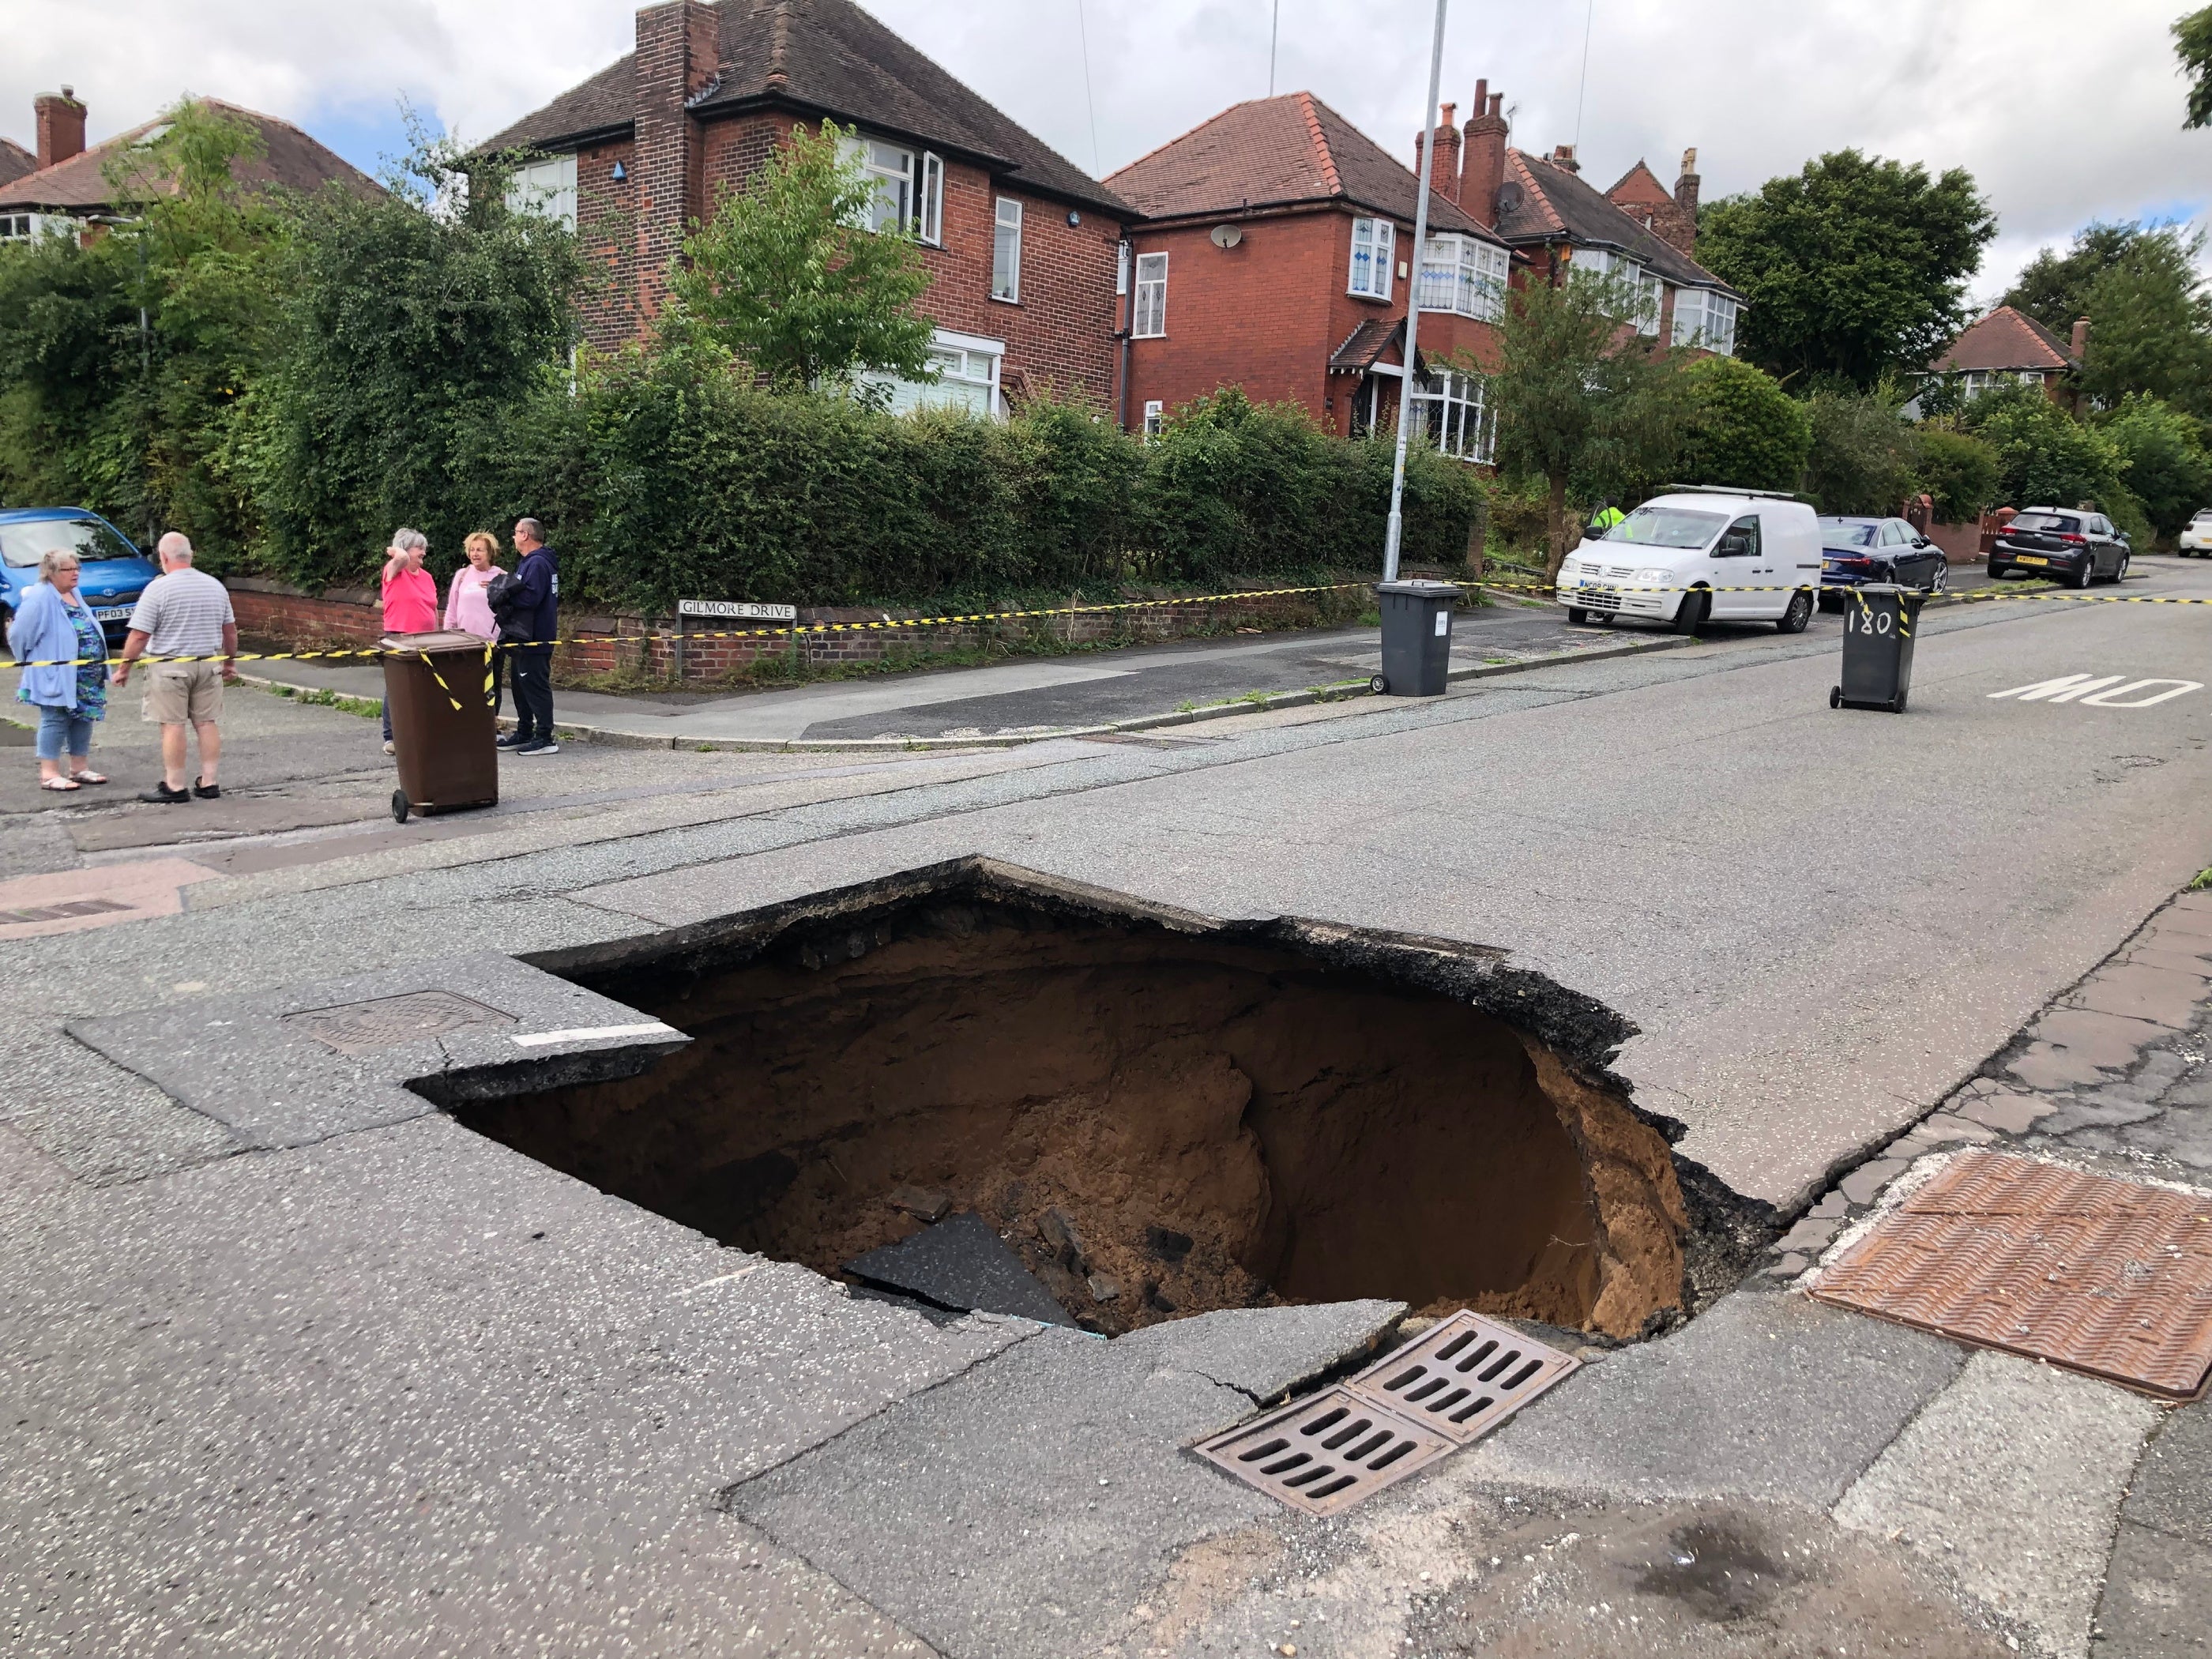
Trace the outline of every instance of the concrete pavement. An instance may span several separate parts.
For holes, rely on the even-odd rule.
[[[2124,1595],[2150,1619],[2206,1545],[2187,1517],[2203,1449],[2170,1419],[2136,1476],[2136,1402],[2112,1389],[2043,1391],[1942,1341],[1815,1305],[1770,1279],[1659,1342],[1607,1353],[1495,1437],[1335,1522],[1299,1522],[1176,1461],[1177,1440],[1282,1374],[1279,1340],[1257,1371],[1231,1315],[1201,1316],[1110,1344],[918,1313],[710,1243],[469,1133],[439,1114],[263,1152],[62,1034],[64,1021],[177,1009],[491,952],[572,950],[975,850],[1217,915],[1293,912],[1496,945],[1644,1025],[1621,1061],[1644,1097],[1691,1125],[1686,1148],[1746,1193],[1791,1205],[1947,1098],[2211,857],[2203,690],[2137,709],[1996,696],[2059,673],[2189,676],[2204,639],[2201,610],[2048,605],[1947,614],[1923,637],[1910,715],[1832,714],[1832,641],[1744,635],[1655,656],[1546,669],[1416,707],[1368,703],[1237,717],[1174,744],[1050,742],[1022,750],[825,767],[819,757],[586,751],[507,765],[514,811],[410,827],[343,824],[84,853],[39,813],[0,822],[0,845],[36,844],[52,872],[197,853],[214,861],[176,915],[8,945],[16,994],[0,1022],[18,1078],[0,1107],[0,1229],[15,1272],[0,1306],[10,1488],[0,1497],[0,1615],[27,1652],[1146,1652],[1455,1653],[1513,1641],[1561,1651],[1819,1651],[1832,1640],[1964,1652],[2078,1651],[2085,1540],[2122,1525]],[[1962,1570],[1913,1547],[1950,1449],[2022,1412],[2045,1425],[1989,1490],[2039,1493],[2019,1532],[1949,1530]],[[359,736],[352,716],[291,709],[328,748]],[[1363,1340],[1322,1320],[1300,1373]],[[2046,1445],[2099,1447],[2088,1469],[2032,1462]],[[972,1483],[981,1468],[1018,1470],[1018,1503]],[[2054,1565],[2023,1583],[2002,1559],[2032,1548]],[[2165,569],[2145,586],[2212,591],[2195,572]],[[2166,1652],[2147,1622],[2128,1654]]]

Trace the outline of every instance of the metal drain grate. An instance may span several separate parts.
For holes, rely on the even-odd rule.
[[[1448,1317],[1347,1382],[1346,1389],[1403,1417],[1425,1424],[1457,1445],[1472,1443],[1580,1366],[1577,1359],[1472,1312],[1462,1310]]]
[[[0,911],[0,926],[36,924],[131,910],[137,907],[111,899],[97,898],[63,902],[42,907]]]
[[[1977,1150],[1960,1156],[1825,1270],[1810,1293],[1819,1299],[1966,1341],[2040,1358],[2167,1398],[2185,1399],[2202,1392],[2212,1370],[2212,1199],[2079,1172],[2024,1158]]]
[[[1320,1516],[1334,1514],[1449,1454],[1455,1444],[1445,1437],[1338,1387],[1200,1443],[1194,1449],[1200,1456],[1293,1508]]]
[[[335,1052],[357,1056],[468,1029],[506,1027],[517,1023],[513,1016],[453,993],[431,990],[299,1012],[285,1017],[285,1024],[297,1026]]]

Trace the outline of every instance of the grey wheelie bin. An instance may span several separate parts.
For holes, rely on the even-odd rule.
[[[1925,595],[1920,589],[1872,583],[1844,594],[1844,631],[1840,684],[1832,690],[1831,708],[1843,707],[1903,712],[1907,706],[1915,641]]]
[[[1441,696],[1447,687],[1453,609],[1462,595],[1462,589],[1452,583],[1425,580],[1382,581],[1376,586],[1382,621],[1382,672],[1372,680],[1373,690],[1385,695],[1408,696]]]
[[[499,798],[494,712],[487,685],[485,641],[459,629],[434,632],[386,635],[380,642],[399,787],[392,799],[393,817],[404,823],[411,812],[434,813],[495,805]]]

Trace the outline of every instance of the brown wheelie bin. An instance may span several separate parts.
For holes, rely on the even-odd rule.
[[[495,805],[499,796],[494,712],[489,690],[485,641],[459,629],[432,632],[386,635],[380,642],[399,786],[392,800],[394,818],[404,823],[411,811],[432,813]]]

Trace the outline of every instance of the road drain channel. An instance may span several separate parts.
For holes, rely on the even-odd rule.
[[[1462,1307],[1632,1337],[1683,1300],[1686,1212],[1664,1122],[1637,1109],[1605,1066],[1631,1029],[1604,1008],[1484,948],[1291,920],[1221,923],[972,859],[541,964],[683,1030],[695,1041],[638,1078],[453,1105],[465,1123],[523,1152],[733,1245],[839,1275],[848,1263],[963,1212],[986,1220],[1074,1322],[1108,1334],[1212,1309],[1380,1296],[1437,1314]]]

